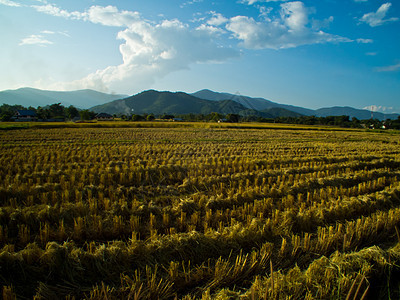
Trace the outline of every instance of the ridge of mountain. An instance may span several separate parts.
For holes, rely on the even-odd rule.
[[[97,112],[107,112],[113,114],[140,114],[144,113],[163,114],[186,114],[190,113],[205,114],[216,112],[225,114],[233,113],[245,116],[254,115],[266,118],[312,116],[321,117],[347,115],[351,118],[364,119],[375,118],[380,120],[391,119],[397,119],[400,115],[395,113],[388,114],[350,107],[341,107],[337,106],[321,108],[314,110],[297,106],[281,104],[262,98],[256,98],[235,94],[216,92],[206,89],[201,90],[190,94],[182,92],[161,92],[153,90],[146,91],[130,96],[115,94],[108,94],[88,89],[72,91],[51,91],[32,88],[19,88],[21,89],[0,91],[0,104],[19,105],[27,107],[31,106],[35,107],[59,103],[65,106],[73,105],[78,108],[85,109],[91,109]]]
[[[348,115],[350,118],[355,117],[360,120],[365,119],[369,119],[372,117],[382,121],[386,119],[397,119],[400,114],[386,114],[378,112],[372,112],[368,110],[362,109],[357,109],[352,107],[346,106],[343,107],[339,106],[333,106],[335,107],[323,108],[317,109],[315,115],[318,117],[336,116],[343,115]]]
[[[234,94],[216,92],[206,89],[204,89],[191,94],[201,98],[216,101],[220,101],[228,98],[243,104],[247,106],[251,103],[252,106],[261,108],[261,112],[268,108],[283,108],[292,112],[307,116],[325,117],[330,116],[335,116],[346,115],[352,118],[354,117],[358,119],[369,119],[371,116],[371,111],[364,109],[359,109],[347,106],[343,107],[338,106],[321,108],[314,110],[296,106],[276,103],[263,98],[255,98]],[[372,113],[373,118],[380,120],[391,119],[397,119],[400,115],[395,113],[387,114],[376,112]]]
[[[269,108],[274,108],[278,107],[303,115],[314,115],[314,110],[309,109],[301,107],[283,104],[276,103],[266,99],[262,98],[256,98],[245,96],[239,94],[221,93],[212,91],[207,89],[204,89],[191,94],[199,98],[214,101],[219,101],[229,99],[238,102],[247,107],[262,111]]]
[[[28,107],[31,106],[35,107],[40,106],[44,106],[56,103],[60,103],[65,106],[69,106],[72,105],[78,108],[86,109],[95,105],[106,103],[110,101],[127,97],[127,95],[113,94],[108,94],[89,89],[78,90],[74,91],[50,91],[26,87],[13,90],[0,91],[0,104],[19,105]]]
[[[98,113],[105,112],[112,114],[155,114],[159,115],[166,114],[187,114],[191,113],[200,114],[208,114],[212,112],[222,113],[224,114],[233,113],[245,115],[249,109],[241,104],[231,100],[212,101],[198,98],[189,94],[181,92],[175,92],[148,90],[126,98],[113,101],[105,104],[92,107],[91,110]]]

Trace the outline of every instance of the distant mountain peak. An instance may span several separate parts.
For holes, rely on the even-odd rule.
[[[23,87],[15,90],[10,90],[0,91],[0,104],[7,104],[14,105],[19,104],[27,107],[31,106],[35,107],[40,106],[44,106],[60,102],[65,106],[73,105],[79,108],[87,108],[117,99],[125,98],[127,95],[108,94],[89,89],[78,90],[74,91],[54,91],[44,90],[28,87]]]

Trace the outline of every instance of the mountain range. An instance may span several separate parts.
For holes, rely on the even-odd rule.
[[[314,110],[301,107],[277,103],[263,98],[256,98],[245,96],[239,94],[221,93],[205,89],[192,93],[161,91],[149,90],[130,96],[119,94],[107,94],[92,90],[65,91],[67,92],[41,90],[30,88],[20,88],[22,89],[0,91],[0,104],[4,103],[12,105],[19,104],[28,107],[44,106],[60,102],[65,106],[73,105],[81,109],[89,109],[97,113],[104,112],[112,114],[138,114],[151,113],[156,115],[167,114],[177,115],[182,114],[207,114],[214,112],[225,114],[232,113],[243,115],[255,115],[267,118],[286,117],[313,116],[321,117],[345,115],[362,119],[371,119],[371,111],[349,107],[331,107]],[[374,112],[372,117],[380,120],[389,119],[397,119],[400,114],[386,114]]]
[[[19,88],[21,89],[0,91],[0,104],[19,105],[27,107],[31,106],[34,107],[50,105],[56,103],[60,103],[65,107],[72,105],[81,109],[87,109],[93,106],[106,103],[110,101],[127,97],[127,95],[109,94],[103,93],[89,89],[72,91],[52,91],[29,88]]]
[[[213,112],[224,114],[233,113],[243,115],[255,115],[267,118],[272,118],[280,116],[292,116],[294,117],[301,116],[301,114],[278,107],[272,107],[264,108],[258,105],[257,109],[249,105],[245,105],[236,99],[230,99],[210,100],[197,97],[193,94],[189,94],[181,92],[161,92],[153,90],[149,90],[130,97],[113,101],[105,104],[92,107],[91,110],[98,113],[105,112],[112,114],[149,114],[151,113],[156,115],[169,114],[175,115],[192,113],[197,114],[209,114]]]
[[[105,104],[92,107],[91,110],[99,113],[104,112],[112,114],[135,114],[152,113],[157,115],[164,114],[171,114],[175,115],[191,113],[197,113],[207,114],[211,112],[216,112],[225,114],[232,113],[243,115],[255,115],[267,118],[286,117],[313,116],[321,117],[347,115],[351,118],[355,117],[359,119],[367,119],[371,118],[371,111],[349,107],[336,107],[324,108],[313,110],[301,107],[276,103],[263,98],[254,98],[237,94],[220,93],[205,89],[191,94],[180,92],[175,93],[166,91],[161,92],[152,90],[142,92],[136,95],[110,102]],[[386,114],[374,112],[373,117],[380,120],[389,119],[396,119],[400,114]]]
[[[263,98],[253,98],[237,94],[219,93],[205,89],[191,94],[203,99],[206,99],[215,101],[219,101],[223,99],[231,99],[243,104],[247,107],[251,106],[258,110],[264,110],[270,108],[283,108],[283,109],[307,116],[313,116],[320,117],[335,116],[348,115],[350,118],[355,117],[360,120],[365,119],[371,119],[371,111],[364,109],[358,109],[350,107],[340,107],[336,106],[314,110],[296,106],[276,103]],[[372,117],[380,120],[391,119],[397,119],[400,115],[395,113],[387,114],[377,112],[373,112]]]

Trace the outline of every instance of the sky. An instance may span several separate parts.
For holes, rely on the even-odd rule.
[[[49,90],[65,90],[92,89],[104,92],[132,95],[150,89],[173,91],[193,92],[203,89],[265,98],[275,102],[314,109],[335,106],[348,106],[371,109],[375,111],[400,113],[400,1],[350,0],[289,1],[285,0],[134,0],[107,1],[85,0],[0,0],[0,90],[31,87]]]

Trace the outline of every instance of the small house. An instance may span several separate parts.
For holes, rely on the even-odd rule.
[[[100,113],[95,116],[95,118],[96,120],[101,121],[108,121],[113,120],[113,116],[107,113]]]
[[[17,110],[17,111],[13,117],[14,121],[22,122],[27,121],[37,121],[37,116],[35,111],[31,110]]]

